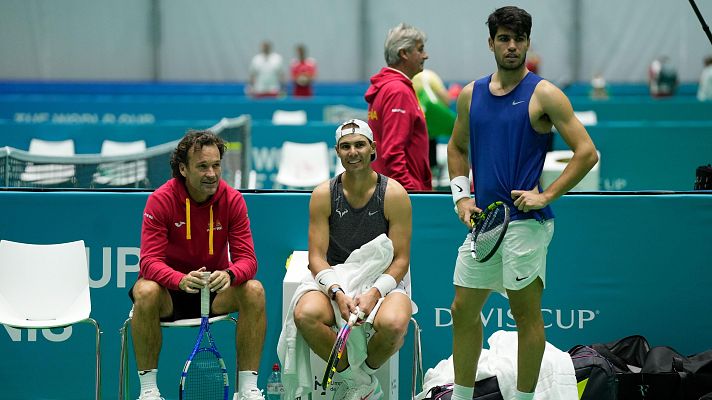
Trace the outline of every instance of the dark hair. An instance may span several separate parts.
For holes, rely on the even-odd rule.
[[[172,153],[170,163],[172,170],[172,175],[174,178],[185,179],[180,172],[180,163],[188,165],[188,157],[190,150],[195,151],[199,150],[204,146],[214,145],[218,148],[221,160],[225,150],[225,142],[219,136],[208,130],[189,130]]]
[[[530,38],[532,22],[531,15],[524,10],[514,6],[506,6],[495,10],[488,18],[486,23],[489,29],[490,38],[493,40],[499,27],[504,27],[509,29],[519,35],[526,34],[527,38]]]

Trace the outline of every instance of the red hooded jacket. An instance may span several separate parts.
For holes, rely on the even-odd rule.
[[[386,67],[370,78],[371,84],[365,95],[365,100],[369,103],[368,116],[368,123],[373,132],[377,148],[377,159],[371,164],[374,170],[396,180],[407,190],[432,190],[432,179],[429,161],[429,141],[425,117],[420,107],[410,79],[400,71]]]
[[[204,266],[210,271],[230,269],[236,275],[232,285],[239,285],[253,278],[257,270],[257,263],[246,205],[242,194],[221,179],[215,194],[202,205],[191,201],[183,180],[172,178],[149,196],[144,212],[141,236],[140,265],[139,276],[156,282],[169,289],[177,290],[180,281],[186,273]]]

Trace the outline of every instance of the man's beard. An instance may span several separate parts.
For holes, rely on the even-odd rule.
[[[505,70],[512,71],[520,69],[525,63],[526,61],[526,57],[522,57],[521,61],[518,64],[514,65],[508,64],[501,62],[498,59],[497,63],[499,68]],[[506,60],[506,56],[502,58]]]

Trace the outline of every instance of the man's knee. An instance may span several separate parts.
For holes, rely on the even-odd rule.
[[[317,323],[326,323],[330,315],[329,310],[325,307],[331,306],[324,302],[318,301],[312,296],[304,295],[297,303],[294,309],[294,318],[295,324],[300,331],[304,328],[311,326]]]
[[[523,329],[528,330],[532,329],[537,330],[544,330],[543,316],[540,310],[532,310],[516,311],[512,308],[512,316],[519,330]]]
[[[380,317],[379,320],[379,325],[377,331],[385,334],[397,340],[403,338],[407,333],[410,316],[406,313],[400,314],[391,313]]]
[[[261,283],[257,280],[250,280],[240,285],[237,290],[240,308],[240,312],[244,312],[249,310],[252,311],[256,309],[263,310],[265,307],[265,292]]]
[[[132,290],[133,299],[135,307],[139,308],[156,307],[160,307],[161,296],[166,289],[154,281],[142,279],[137,281]]]
[[[481,319],[479,310],[474,310],[474,307],[472,305],[468,304],[459,296],[455,296],[450,309],[453,321],[457,321],[461,325],[467,324],[468,325],[477,325],[481,323]]]

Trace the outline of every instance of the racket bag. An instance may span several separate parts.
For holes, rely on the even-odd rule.
[[[612,364],[592,347],[581,345],[573,346],[568,352],[572,360],[577,381],[579,396],[579,400],[617,400],[618,386],[617,377]]]
[[[473,395],[473,399],[478,400],[504,400],[500,392],[498,384],[497,377],[493,376],[476,382]],[[450,400],[453,392],[453,384],[446,384],[433,387],[423,400]]]
[[[644,337],[637,335],[632,335],[610,343],[590,345],[612,364],[618,383],[618,400],[697,400],[702,396],[712,390],[712,350],[687,357],[680,354],[670,347],[662,346],[651,348]]]
[[[712,165],[708,164],[708,165],[699,166],[696,170],[696,179],[695,181],[694,190],[712,190]]]
[[[694,355],[684,356],[668,346],[658,346],[650,350],[641,371],[644,381],[651,383],[651,389],[659,398],[671,399],[696,400],[712,391],[712,349]],[[670,392],[666,387],[674,387],[677,383],[675,392]],[[679,397],[669,397],[674,394]]]

